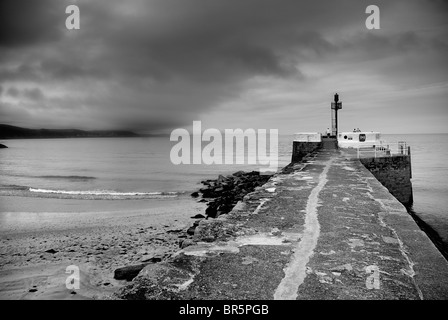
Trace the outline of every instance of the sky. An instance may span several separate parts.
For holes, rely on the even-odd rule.
[[[338,0],[331,1],[267,0],[91,0],[1,0],[0,5],[0,123],[32,128],[126,129],[144,133],[169,133],[176,128],[190,129],[194,120],[202,120],[202,129],[278,129],[280,134],[299,132],[324,132],[330,125],[330,105],[335,92],[339,93],[343,108],[339,112],[339,131],[351,131],[355,128],[386,133],[448,133],[448,0],[390,0],[386,1]],[[68,30],[65,25],[67,6],[73,4],[80,8],[80,30]],[[366,7],[373,4],[380,8],[380,29],[366,29]]]

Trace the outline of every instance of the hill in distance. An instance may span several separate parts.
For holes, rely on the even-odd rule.
[[[131,131],[113,130],[101,130],[87,131],[75,129],[31,129],[18,127],[4,124],[0,124],[0,139],[28,139],[51,138],[75,138],[98,137],[136,137],[143,136],[138,134]]]

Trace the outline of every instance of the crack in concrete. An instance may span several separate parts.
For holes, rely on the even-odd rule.
[[[405,270],[405,274],[411,278],[420,300],[424,300],[423,294],[416,281],[414,277],[415,277],[416,273],[413,267],[415,265],[408,255],[402,241],[399,237],[395,229],[385,223],[382,217],[385,213],[378,212],[378,218],[380,225],[389,229],[394,235],[398,243],[400,252],[407,262],[409,270]],[[376,199],[368,192],[369,197],[377,201],[386,212],[390,211],[390,208],[386,205],[384,203],[381,199]],[[367,182],[369,186],[370,187],[369,183]]]
[[[261,209],[262,208],[264,204],[271,200],[270,198],[262,198],[261,200],[260,198],[260,203],[255,210],[254,210],[252,214],[256,215],[257,214],[258,214]]]
[[[397,232],[391,227],[386,224],[382,219],[380,213],[378,216],[380,223],[391,230],[397,239],[399,245],[399,249],[401,253],[407,261],[409,270],[409,272],[406,272],[406,276],[407,274],[412,280],[416,290],[421,300],[424,300],[423,294],[416,281],[414,277],[416,273],[413,267],[414,267],[414,263],[409,257],[404,247],[404,245],[402,241],[398,236]]]
[[[333,161],[332,159],[324,163],[326,164],[318,179],[319,181],[316,187],[314,187],[309,196],[306,207],[305,228],[302,239],[301,240],[294,251],[292,258],[284,270],[285,275],[274,293],[274,300],[295,300],[298,296],[297,292],[299,287],[303,282],[307,274],[306,271],[306,266],[310,258],[313,254],[320,234],[320,225],[318,219],[317,211],[319,195],[327,182],[327,174]]]

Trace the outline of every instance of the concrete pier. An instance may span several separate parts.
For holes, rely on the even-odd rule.
[[[147,265],[135,280],[131,287],[123,290],[120,297],[127,299],[270,299],[292,300],[299,299],[377,299],[384,300],[407,299],[413,300],[428,299],[448,299],[448,263],[426,235],[417,225],[401,203],[387,190],[359,160],[354,160],[341,149],[317,151],[305,157],[303,162],[293,163],[280,174],[275,175],[263,187],[248,195],[231,212],[216,219],[202,220],[195,232],[195,243],[181,250],[169,262]]]

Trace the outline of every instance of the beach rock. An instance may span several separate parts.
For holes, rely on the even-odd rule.
[[[132,282],[121,288],[113,295],[120,299],[133,300],[191,300],[192,296],[188,296],[188,290],[181,290],[186,288],[191,281],[192,277],[199,273],[199,269],[203,258],[197,257],[187,256],[180,254],[171,263],[163,262],[155,264],[150,264],[146,266]]]
[[[174,229],[170,229],[165,232],[170,233],[178,233],[184,230],[181,228],[172,228]]]
[[[0,149],[4,148],[8,148],[6,145],[0,144]]]
[[[233,176],[238,177],[242,176],[246,173],[243,171],[238,171],[234,173]]]
[[[190,195],[194,198],[197,198],[199,196],[199,192],[194,192]]]
[[[130,281],[136,277],[139,273],[147,264],[141,264],[137,265],[128,266],[120,268],[119,268],[114,271],[114,279],[119,280],[125,280]]]
[[[206,210],[205,212],[208,218],[209,217],[213,218],[217,217],[217,209],[215,204],[209,204],[209,205]]]
[[[183,249],[187,247],[195,244],[196,243],[192,240],[190,239],[186,239],[180,243],[180,248]]]
[[[197,226],[192,226],[187,229],[187,234],[190,235],[194,235],[196,227]]]
[[[191,218],[196,219],[200,219],[205,218],[205,216],[201,214],[196,214],[196,215],[191,217]]]
[[[192,226],[187,229],[187,234],[192,235],[194,235],[195,231],[195,229],[196,229],[200,222],[200,220],[198,220],[194,222]]]
[[[147,262],[154,263],[161,262],[163,258],[163,255],[154,255],[146,254],[148,255],[143,255],[141,259],[141,262]]]

